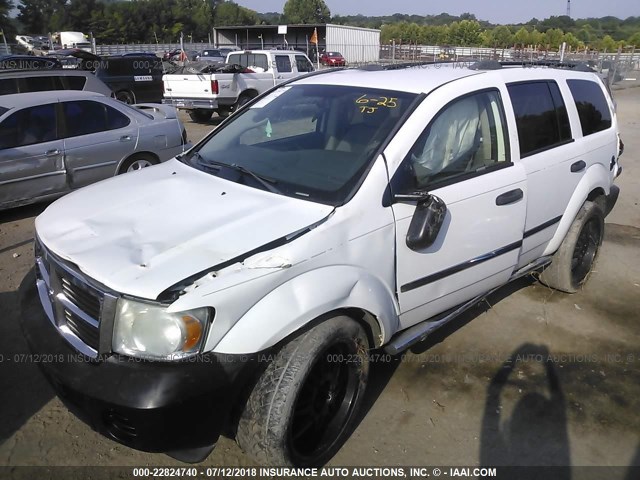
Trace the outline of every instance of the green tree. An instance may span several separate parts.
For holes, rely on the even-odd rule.
[[[551,49],[558,49],[563,40],[564,33],[561,29],[553,28],[548,30],[544,34],[544,38],[543,43]]]
[[[327,23],[331,20],[331,15],[329,9],[323,0],[287,0],[284,6],[284,18],[287,23],[296,24]]]
[[[479,45],[482,41],[482,29],[478,21],[463,20],[459,22],[454,22],[449,26],[448,43],[455,46],[470,46]]]
[[[16,32],[14,26],[12,19],[8,16],[13,7],[13,3],[9,0],[0,0],[0,27],[3,31],[7,38],[7,42],[11,42]]]
[[[570,32],[567,32],[563,37],[563,42],[566,42],[567,46],[572,48],[570,49],[574,49],[578,48],[584,44],[574,35]]]
[[[502,25],[497,27],[490,31],[488,38],[489,42],[488,46],[494,47],[505,48],[513,45],[513,35],[509,28]]]
[[[65,0],[22,0],[18,7],[19,13],[17,18],[27,32],[34,33],[44,33],[52,30],[52,20],[55,16],[60,14],[64,10]]]
[[[525,27],[521,27],[514,35],[514,39],[515,43],[521,46],[525,46],[529,45],[533,43],[532,39],[532,35],[530,33]]]
[[[224,2],[217,6],[215,17],[215,26],[248,25],[255,25],[260,23],[260,19],[255,11],[242,7],[232,2]]]
[[[530,41],[531,45],[536,46],[542,45],[544,41],[544,34],[539,31],[535,28],[530,32]]]
[[[616,51],[618,47],[618,43],[609,35],[605,35],[602,39],[596,42],[595,45],[599,50],[606,50],[607,52],[611,52]]]
[[[640,47],[640,31],[634,34],[628,38],[627,43],[628,44],[633,46]]]

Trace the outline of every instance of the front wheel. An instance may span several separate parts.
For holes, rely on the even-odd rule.
[[[369,367],[367,350],[369,346],[366,334],[362,326],[348,316],[338,316],[325,321],[304,333],[283,347],[255,385],[239,421],[236,439],[241,448],[257,462],[264,465],[316,466],[324,464],[334,455],[351,433],[364,395]]]
[[[595,263],[604,235],[604,212],[601,205],[596,202],[587,201],[582,207],[572,224],[558,251],[553,256],[551,265],[543,271],[540,277],[540,281],[550,287],[568,293],[576,293],[586,281]]]

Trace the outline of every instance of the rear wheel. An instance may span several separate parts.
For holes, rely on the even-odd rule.
[[[134,104],[135,102],[135,97],[133,93],[129,91],[125,90],[116,93],[116,98],[124,103],[129,104]]]
[[[144,168],[158,164],[159,160],[155,157],[149,154],[137,154],[124,161],[119,171],[120,174],[135,171],[140,170]]]
[[[558,251],[554,254],[551,265],[541,273],[540,279],[544,284],[555,289],[569,293],[576,293],[586,281],[595,263],[604,235],[604,212],[599,202],[586,201],[574,220]]]
[[[232,112],[232,111],[231,107],[219,107],[217,111],[218,116],[222,118],[226,118],[230,116]]]
[[[249,93],[243,93],[239,98],[235,105],[234,104],[233,111],[235,112],[239,110],[245,105],[251,101],[251,100],[257,96],[257,95]]]
[[[199,109],[189,110],[189,115],[192,121],[197,122],[201,122],[201,123],[209,121],[213,115],[213,111],[209,110]]]
[[[368,373],[368,342],[366,334],[362,326],[349,317],[340,316],[329,319],[301,335],[283,347],[255,385],[238,425],[236,440],[244,451],[260,464],[304,466],[323,465],[334,455],[351,433],[364,395]]]

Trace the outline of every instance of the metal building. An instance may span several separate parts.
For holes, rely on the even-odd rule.
[[[271,25],[231,26],[214,28],[213,43],[218,47],[235,45],[243,49],[255,49],[290,48],[306,52],[310,58],[315,59],[316,45],[309,42],[316,28],[318,33],[318,51],[337,51],[343,54],[348,63],[376,62],[379,58],[380,52],[380,30],[329,24],[306,24],[302,25],[286,25],[286,33],[279,33],[285,26]]]

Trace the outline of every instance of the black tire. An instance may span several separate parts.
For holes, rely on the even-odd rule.
[[[364,328],[348,316],[338,316],[325,321],[294,339],[280,350],[255,385],[239,421],[236,439],[240,447],[258,463],[263,465],[316,466],[325,464],[338,450],[351,433],[364,396],[368,374],[368,341]]]
[[[604,212],[600,202],[587,201],[582,207],[572,224],[558,251],[554,254],[551,265],[540,274],[540,281],[550,287],[568,293],[576,293],[586,281],[595,264],[604,235]]]
[[[232,107],[220,107],[217,109],[217,113],[220,118],[226,118],[230,116],[232,112]]]
[[[125,90],[123,90],[116,93],[116,98],[124,103],[129,104],[135,104],[135,96],[132,92]]]
[[[237,112],[239,110],[245,105],[251,101],[251,100],[257,96],[258,95],[247,93],[243,93],[239,98],[233,108],[233,112]]]
[[[121,174],[142,169],[160,163],[157,157],[150,154],[140,153],[142,154],[136,154],[130,157],[123,162],[117,174]]]
[[[193,122],[202,123],[206,122],[210,120],[213,114],[212,110],[197,109],[189,111],[189,116]]]

